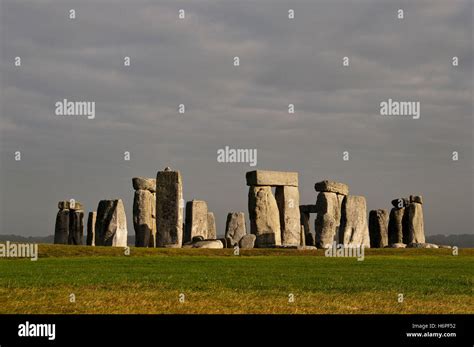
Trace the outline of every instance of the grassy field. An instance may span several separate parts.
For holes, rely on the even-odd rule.
[[[132,247],[130,255],[126,256],[121,248],[39,245],[40,258],[35,262],[28,259],[0,259],[0,313],[403,313],[474,313],[473,287],[474,277],[474,249],[460,249],[458,256],[453,256],[450,249],[367,249],[364,262],[353,258],[327,258],[322,250],[310,251],[266,249],[242,250],[240,256],[234,256],[231,250],[183,249],[140,249]],[[400,292],[404,297],[404,302],[397,302]],[[71,294],[75,295],[75,302],[70,302]],[[180,294],[184,294],[184,302],[180,302]]]

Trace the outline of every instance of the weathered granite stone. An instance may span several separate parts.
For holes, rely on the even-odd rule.
[[[430,243],[410,243],[405,247],[408,248],[439,248],[438,245]]]
[[[86,244],[90,246],[95,246],[95,226],[97,213],[94,210],[93,212],[89,212],[88,216],[87,229],[87,235]]]
[[[424,225],[422,204],[416,203],[410,203],[405,209],[405,211],[402,222],[403,226],[403,231],[404,243],[410,244],[411,243],[425,243]]]
[[[392,205],[395,207],[400,209],[407,206],[410,202],[410,199],[408,198],[399,198],[391,201]]]
[[[132,180],[133,188],[136,190],[146,190],[153,193],[156,192],[156,179],[151,178],[137,177],[133,177]]]
[[[288,246],[291,245],[299,245],[301,241],[300,215],[299,204],[299,194],[298,187],[286,186],[277,186],[275,192],[275,198],[277,202],[280,217],[281,237],[282,245]]]
[[[207,237],[209,239],[216,239],[217,237],[217,231],[216,226],[215,217],[213,212],[208,212],[207,217],[207,226],[208,224]]]
[[[185,239],[186,242],[193,239],[193,237],[198,236],[202,236],[206,239],[208,239],[208,211],[207,202],[200,200],[187,201],[186,208]]]
[[[340,243],[349,246],[361,246],[369,248],[370,246],[370,240],[367,222],[367,216],[366,201],[365,197],[359,196],[348,196],[344,200],[341,213],[340,236]]]
[[[55,225],[54,244],[66,244],[68,243],[69,231],[69,212],[71,212],[67,209],[60,209],[57,214],[56,219]]]
[[[399,208],[395,207],[391,210],[389,219],[388,230],[389,244],[403,243],[403,224],[402,224],[404,212],[405,212],[405,208]]]
[[[276,201],[272,193],[271,187],[267,186],[253,186],[249,188],[249,212],[251,229],[251,233],[256,235],[256,241],[255,245],[259,248],[277,246],[281,245],[281,237],[279,211]]]
[[[370,244],[371,248],[383,248],[388,245],[388,222],[389,216],[387,210],[380,209],[378,210],[371,210],[369,214],[369,224]]]
[[[338,194],[330,192],[319,192],[316,203],[317,215],[315,222],[316,244],[317,248],[326,248],[331,247],[338,227],[340,223],[341,215],[341,210],[339,204]]]
[[[201,248],[216,249],[220,249],[224,248],[222,242],[219,240],[206,240],[202,241],[198,241],[198,242],[192,244],[192,247],[195,248]]]
[[[182,181],[180,171],[170,171],[169,167],[164,170],[157,173],[156,196],[156,243],[157,247],[168,247],[177,248],[181,247],[183,240],[183,206],[181,205],[182,197]]]
[[[255,171],[251,171],[246,173],[246,180],[248,186],[293,186],[298,187],[298,172],[285,172],[273,171],[257,170]]]
[[[240,239],[239,243],[239,247],[242,249],[249,249],[254,248],[256,237],[254,234],[246,234]]]
[[[227,241],[227,247],[230,248],[239,243],[239,242],[246,233],[246,227],[245,216],[244,212],[236,212],[234,213],[228,213],[226,222],[225,237]]]
[[[412,195],[410,195],[410,202],[412,203],[416,203],[423,204],[423,201],[422,196]]]
[[[127,225],[125,212],[123,203],[121,199],[115,200],[101,200],[98,205],[95,229],[96,230],[95,241],[96,246],[104,246],[127,247]]]
[[[152,193],[148,190],[139,189],[135,191],[134,197],[133,208],[133,222],[135,233],[135,247],[148,247],[150,244],[150,240],[153,236],[153,224],[156,224],[155,220],[152,216],[155,203],[155,199]]]
[[[73,245],[83,245],[84,221],[84,210],[70,210],[69,221],[69,229],[68,244]]]
[[[403,243],[393,243],[391,244],[390,244],[386,247],[391,248],[406,248],[407,245]]]
[[[72,199],[71,200],[67,200],[59,201],[58,204],[58,208],[60,209],[79,210],[83,210],[84,208],[83,204],[79,202]]]
[[[342,195],[348,195],[349,191],[349,187],[346,184],[338,182],[326,180],[322,181],[315,184],[315,190],[319,192],[325,192],[336,193]]]

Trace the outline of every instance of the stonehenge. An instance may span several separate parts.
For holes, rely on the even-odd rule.
[[[181,248],[183,241],[183,214],[182,179],[179,171],[173,171],[168,167],[157,173],[156,184],[156,247]]]
[[[298,179],[298,173],[294,172],[280,172],[274,171],[255,170],[246,173],[246,182],[249,187],[248,204],[251,233],[256,236],[255,247],[268,247],[298,245],[300,241],[300,219],[299,202]],[[272,192],[272,187],[275,187],[275,197]]]
[[[83,204],[72,199],[68,201],[59,201],[58,206],[59,210],[56,217],[54,240],[55,244],[83,245],[83,236],[84,226],[83,222],[84,216]]]
[[[156,229],[155,211],[156,205],[156,179],[148,178],[136,177],[131,180],[134,190],[135,188],[133,207],[133,222],[135,233],[135,247],[155,247]]]
[[[125,211],[123,203],[121,199],[114,200],[101,200],[98,205],[95,227],[95,246],[105,246],[126,247],[128,234],[127,229],[127,225]]]
[[[248,187],[248,208],[251,233],[247,234],[245,212],[228,212],[224,237],[218,239],[215,214],[208,209],[207,201],[194,199],[184,204],[182,174],[167,167],[157,173],[156,178],[137,177],[131,178],[134,191],[133,210],[133,223],[136,247],[205,248],[280,248],[303,249],[330,248],[336,240],[345,247],[398,248],[434,248],[439,247],[425,242],[423,211],[423,199],[420,194],[391,200],[392,208],[389,212],[383,209],[373,209],[367,216],[367,203],[364,196],[349,195],[349,185],[325,179],[313,185],[317,193],[315,204],[300,205],[298,173],[260,170],[246,172],[246,183]],[[88,212],[86,244],[90,246],[110,246],[127,247],[127,222],[124,205],[121,199],[99,201],[97,211]],[[56,217],[54,239],[55,244],[83,245],[84,239],[84,205],[72,199],[58,202],[58,211]],[[316,214],[313,233],[310,226],[311,214]]]
[[[369,214],[369,226],[370,244],[371,248],[383,248],[388,245],[388,211],[383,209],[376,210],[371,210]]]

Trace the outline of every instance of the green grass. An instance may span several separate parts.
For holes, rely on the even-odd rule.
[[[48,245],[40,245],[40,259],[35,262],[25,259],[0,259],[0,313],[474,313],[472,293],[474,274],[474,249],[461,249],[458,256],[453,256],[449,249],[367,249],[364,262],[353,258],[326,258],[322,250],[314,251],[282,250],[273,249],[241,251],[241,256],[232,256],[232,250],[166,249],[147,249],[131,248],[130,256],[125,256],[122,249],[113,248]],[[397,302],[399,292],[404,294],[404,303]],[[71,292],[76,296],[76,303],[69,302]],[[185,303],[180,303],[179,296],[182,292],[185,296]],[[295,301],[290,303],[287,296],[294,294]]]

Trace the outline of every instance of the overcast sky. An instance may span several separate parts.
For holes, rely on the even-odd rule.
[[[133,193],[132,176],[156,177],[156,172],[167,166],[182,171],[184,199],[205,199],[217,218],[218,234],[223,234],[228,211],[244,211],[248,219],[246,172],[255,169],[244,163],[217,163],[217,150],[224,147],[258,149],[258,169],[299,171],[301,204],[315,203],[314,183],[327,178],[349,184],[351,194],[366,196],[369,209],[391,209],[390,200],[411,194],[423,194],[426,234],[472,233],[473,219],[473,1],[262,1],[131,1],[0,1],[1,54],[0,185],[0,233],[38,236],[53,234],[58,200],[73,198],[84,203],[87,211],[95,210],[100,199],[122,198],[126,206],[129,234],[133,234],[132,213]],[[421,102],[421,118],[380,116],[380,102],[390,99]],[[55,116],[55,103],[64,99],[96,102],[96,118]],[[178,20],[178,9],[185,9],[186,19]],[[124,56],[131,56],[131,67],[123,66]],[[184,115],[176,112],[181,102],[187,107]],[[341,65],[344,55],[350,58],[350,67]],[[405,19],[397,19],[397,9],[403,8]],[[452,66],[452,56],[459,56],[459,67]],[[69,19],[69,9],[76,9],[76,19]],[[295,19],[288,19],[288,9],[295,9]],[[233,67],[233,57],[240,57],[240,67]],[[459,161],[452,161],[452,151],[459,151]],[[288,114],[289,103],[295,104],[295,114]],[[14,66],[16,56],[21,57],[21,67]],[[15,151],[21,151],[21,161],[15,161]],[[349,151],[349,161],[343,161],[343,151]],[[123,160],[125,151],[130,152],[130,161]]]

